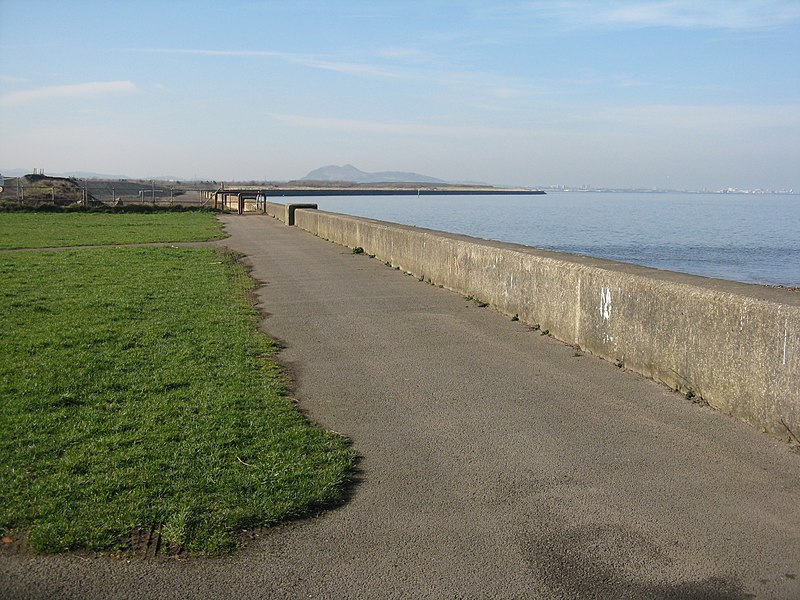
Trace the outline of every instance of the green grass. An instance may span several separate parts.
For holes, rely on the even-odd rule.
[[[0,253],[0,532],[29,529],[29,543],[39,551],[52,552],[83,548],[94,550],[119,548],[120,540],[137,529],[161,524],[164,541],[201,554],[217,554],[234,548],[237,531],[304,514],[337,500],[354,462],[354,453],[342,436],[310,426],[284,395],[279,369],[271,359],[276,345],[255,330],[255,312],[246,298],[252,282],[239,264],[213,248],[162,247]],[[67,224],[73,215],[58,215]]]
[[[186,211],[181,212],[133,213],[92,213],[0,212],[0,248],[38,248],[62,246],[195,241],[218,239],[223,237],[221,226],[212,213],[204,211]]]

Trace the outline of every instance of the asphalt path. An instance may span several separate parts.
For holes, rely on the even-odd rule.
[[[246,547],[227,558],[190,560],[18,555],[0,557],[0,596],[12,598],[707,598],[800,598],[800,454],[789,446],[713,410],[695,404],[660,385],[579,351],[451,292],[419,281],[379,262],[263,216],[227,216],[222,218],[231,237],[219,243],[246,254],[258,287],[263,330],[286,344],[280,358],[293,378],[293,394],[309,418],[352,439],[361,460],[346,502],[333,510],[253,535]]]

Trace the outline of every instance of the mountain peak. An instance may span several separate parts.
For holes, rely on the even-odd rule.
[[[365,172],[350,164],[343,165],[345,166],[330,165],[313,170],[305,176],[302,180],[329,181],[338,181],[358,183],[394,183],[398,182],[429,183],[447,183],[443,180],[411,172],[391,171],[375,172],[371,173]]]

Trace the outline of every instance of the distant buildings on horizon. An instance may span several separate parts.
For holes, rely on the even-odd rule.
[[[614,193],[676,193],[699,194],[747,194],[754,195],[765,194],[790,195],[795,194],[794,188],[774,190],[769,188],[743,189],[731,187],[713,190],[709,189],[677,189],[655,188],[619,188],[595,187],[587,185],[577,186],[569,186],[559,185],[557,186],[544,186],[537,188],[546,191],[581,192]]]

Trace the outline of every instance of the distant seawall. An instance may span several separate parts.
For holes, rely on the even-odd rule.
[[[800,431],[800,294],[782,289],[717,280],[476,238],[315,210],[268,203],[266,212],[288,223],[290,213],[296,226],[325,239],[350,247],[362,247],[364,252],[425,280],[487,303],[506,314],[547,331],[559,339],[619,365],[652,378],[781,439],[797,441]]]
[[[221,188],[217,190],[204,190],[200,192],[202,204],[213,202],[214,208],[235,209],[241,214],[246,212],[266,210],[266,202],[262,203],[267,198],[297,197],[364,196],[407,196],[496,195],[521,195],[528,196],[546,194],[541,190],[529,190],[518,188],[454,187],[432,187],[421,185],[417,187],[362,186],[354,187],[270,187],[248,186]]]
[[[422,187],[418,188],[366,189],[358,188],[316,189],[267,189],[261,193],[266,196],[271,197],[296,196],[371,196],[394,195],[418,195],[431,196],[454,195],[545,195],[545,191],[537,190],[477,189],[435,189]]]

